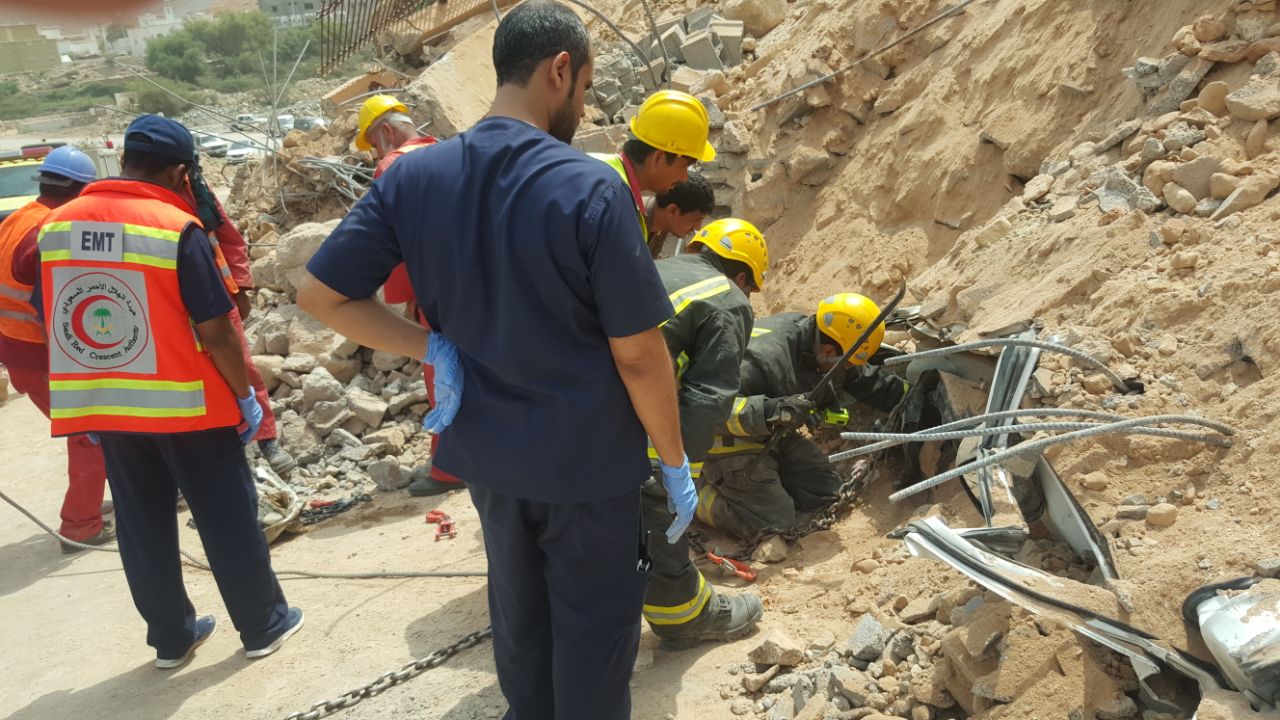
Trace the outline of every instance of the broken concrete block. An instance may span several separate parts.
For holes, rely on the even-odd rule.
[[[1239,39],[1231,39],[1205,45],[1197,57],[1201,59],[1227,63],[1235,63],[1244,60],[1250,47],[1250,43]]]
[[[1028,181],[1022,194],[1022,200],[1027,203],[1038,201],[1048,194],[1056,179],[1052,175],[1042,174],[1035,177]]]
[[[1117,129],[1107,136],[1096,145],[1093,150],[1093,154],[1100,154],[1119,144],[1142,128],[1142,121],[1137,119],[1121,124]]]
[[[707,74],[705,71],[700,71],[686,65],[681,65],[675,69],[670,78],[670,84],[673,89],[688,93],[691,93],[694,88],[702,84]]]
[[[772,631],[760,643],[748,653],[748,659],[753,662],[765,665],[773,665],[794,666],[800,664],[804,659],[804,651],[799,643],[781,631]]]
[[[1212,175],[1210,179],[1210,197],[1220,200],[1224,199],[1237,189],[1240,183],[1240,179],[1232,175],[1219,172]]]
[[[638,74],[639,78],[647,92],[652,92],[658,89],[658,85],[655,85],[655,77],[658,83],[661,83],[667,68],[666,61],[663,57],[659,56],[649,62],[649,66]]]
[[[718,20],[711,25],[711,32],[721,41],[723,48],[722,53],[724,64],[728,66],[733,66],[742,62],[743,40],[745,32],[745,26],[741,21],[723,20]]]
[[[864,614],[856,625],[853,633],[845,645],[845,654],[859,660],[870,661],[878,659],[883,652],[886,644],[891,637],[893,633],[882,625],[876,618],[869,614]]]
[[[681,51],[685,61],[692,68],[702,70],[718,70],[723,69],[723,63],[714,36],[708,31],[701,31],[687,37],[681,47]]]
[[[404,472],[398,461],[394,458],[387,457],[368,465],[368,473],[379,489],[383,491],[394,491],[406,487],[411,481],[410,473]]]
[[[1225,99],[1226,105],[1232,116],[1247,121],[1269,120],[1280,115],[1280,86],[1272,79],[1255,79],[1240,88],[1228,94]]]
[[[707,112],[709,129],[713,131],[722,129],[725,125],[726,119],[724,112],[706,95],[698,95],[698,99]]]
[[[1148,112],[1153,115],[1158,115],[1179,109],[1182,102],[1188,99],[1202,80],[1214,66],[1214,62],[1207,60],[1196,58],[1185,65],[1169,83],[1164,95],[1148,106]]]
[[[785,20],[788,8],[786,0],[728,0],[721,8],[723,16],[730,19],[743,21],[747,31],[755,38],[761,38]]]
[[[693,34],[708,29],[716,17],[714,7],[709,5],[704,5],[698,7],[684,16],[684,26],[687,34]]]
[[[684,60],[682,48],[686,40],[686,34],[682,26],[677,25],[670,28],[662,34],[660,39],[663,47],[666,52],[668,59],[674,62]]]

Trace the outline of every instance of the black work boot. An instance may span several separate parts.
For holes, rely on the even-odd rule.
[[[431,463],[427,463],[414,470],[411,474],[411,480],[408,489],[411,496],[420,497],[436,495],[467,488],[463,481],[451,482],[440,481],[431,476]]]
[[[673,650],[689,648],[703,641],[725,642],[740,638],[750,633],[762,617],[764,605],[755,593],[743,593],[729,597],[714,591],[703,612],[694,620],[682,626],[654,626],[654,631],[661,636],[664,649]]]
[[[258,441],[259,449],[262,455],[268,462],[273,471],[278,475],[282,476],[296,468],[295,458],[280,445],[276,439],[267,439]]]

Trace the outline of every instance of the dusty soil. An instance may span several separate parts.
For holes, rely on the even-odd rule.
[[[55,541],[5,504],[0,515],[0,615],[21,621],[6,623],[0,676],[4,677],[0,716],[19,720],[49,720],[90,716],[144,720],[281,717],[370,681],[488,624],[483,579],[282,580],[288,599],[306,611],[306,626],[278,654],[257,662],[247,662],[209,574],[191,567],[186,573],[188,592],[199,613],[213,613],[220,622],[216,635],[200,649],[192,663],[172,674],[156,670],[116,556],[101,551],[62,556]],[[484,562],[475,512],[463,494],[435,502],[397,493],[380,493],[373,502],[272,546],[275,567],[359,572],[383,569],[483,568]],[[785,564],[764,567],[759,584],[769,606],[764,628],[783,628],[800,640],[831,632],[840,638],[853,624],[842,588],[851,560],[871,550],[866,540],[893,528],[896,519],[878,512],[853,518],[836,533],[817,534],[803,541]],[[641,645],[653,654],[653,665],[633,680],[636,720],[661,720],[670,717],[732,718],[718,688],[738,685],[724,668],[743,662],[752,640],[671,653],[656,649],[656,639],[646,632]],[[467,719],[497,717],[505,708],[494,675],[489,644],[465,651],[446,664],[338,716],[352,720],[394,717]],[[4,457],[5,492],[44,520],[55,525],[65,482],[65,451],[59,442],[47,438],[47,423],[23,396],[14,396],[0,410],[0,457]],[[424,512],[438,506],[460,521],[457,540],[434,542],[432,526],[423,524]],[[189,513],[179,513],[183,547],[201,556],[198,534],[184,525]],[[924,564],[916,581],[947,571]]]

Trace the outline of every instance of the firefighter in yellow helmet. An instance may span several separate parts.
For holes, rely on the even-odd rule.
[[[653,229],[649,227],[643,193],[662,195],[689,179],[689,170],[701,162],[711,162],[717,155],[709,141],[709,115],[701,102],[688,93],[672,90],[661,90],[648,97],[629,124],[630,136],[618,154],[591,154],[596,158],[610,165],[628,185],[637,209],[637,214],[646,242],[650,241]]]
[[[727,422],[722,426],[699,481],[699,520],[746,541],[763,531],[792,529],[806,512],[822,510],[834,502],[843,480],[816,443],[796,431],[807,423],[813,427],[825,422],[841,424],[848,419],[843,408],[855,401],[887,412],[905,396],[905,382],[871,363],[884,338],[883,324],[852,354],[835,404],[817,409],[804,397],[847,351],[879,313],[878,305],[861,294],[841,293],[822,299],[815,314],[784,313],[764,318],[755,325],[740,368],[740,387]],[[773,432],[784,433],[768,456],[759,457]]]
[[[768,251],[763,235],[747,221],[730,218],[711,223],[695,236],[700,251],[655,262],[675,313],[661,328],[675,367],[682,437],[692,473],[695,479],[717,433],[729,417],[738,389],[739,368],[754,319],[748,295],[762,288],[768,265]],[[670,545],[660,534],[673,520],[662,484],[653,479],[645,485],[642,495],[643,520],[648,533],[652,568],[643,611],[654,633],[673,646],[708,640],[729,640],[750,631],[764,612],[758,596],[746,593],[731,597],[717,593],[690,561],[687,538]],[[657,454],[650,448],[650,457],[656,467]]]
[[[359,114],[355,144],[358,149],[371,153],[378,162],[374,174],[375,179],[385,172],[401,155],[437,143],[436,138],[419,132],[405,105],[394,96],[382,94],[370,97],[362,104]]]

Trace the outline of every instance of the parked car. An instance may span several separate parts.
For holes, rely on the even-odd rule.
[[[262,122],[260,118],[251,114],[241,114],[236,116],[234,121],[230,124],[232,129],[241,131],[258,130]]]
[[[287,114],[277,115],[274,119],[269,119],[268,135],[275,137],[281,137],[294,129],[295,119],[293,115]]]
[[[220,138],[204,133],[197,132],[193,134],[197,146],[197,150],[202,154],[212,157],[225,157],[231,144]]]
[[[226,153],[226,159],[229,164],[240,164],[245,162],[251,158],[256,157],[258,153],[257,149],[250,145],[243,143],[233,143]]]
[[[321,117],[299,117],[294,122],[293,128],[301,131],[308,132],[317,128],[327,128],[327,121]]]

